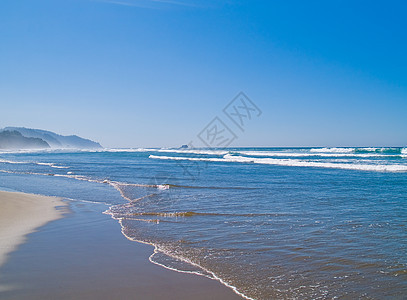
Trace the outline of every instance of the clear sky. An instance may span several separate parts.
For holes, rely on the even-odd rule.
[[[147,147],[178,146],[196,139],[197,134],[215,117],[219,116],[239,136],[233,146],[407,146],[407,1],[270,1],[114,0],[0,0],[0,126],[20,126],[52,130],[64,134],[76,134],[96,140],[108,147]],[[242,90],[262,110],[262,115],[251,120],[242,132],[225,118],[222,110]]]

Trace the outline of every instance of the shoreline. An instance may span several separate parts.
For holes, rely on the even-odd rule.
[[[67,208],[67,204],[63,202],[61,198],[16,192],[0,191],[0,268],[6,263],[9,255],[17,249],[22,244],[26,242],[28,235],[36,231],[40,228],[48,223],[61,218],[66,211],[59,208]]]
[[[0,298],[5,299],[110,299],[114,298],[127,299],[232,299],[243,299],[235,291],[216,280],[211,279],[198,275],[176,272],[150,262],[149,257],[154,254],[154,246],[128,240],[121,232],[120,222],[103,213],[107,208],[106,204],[89,203],[78,200],[69,200],[70,213],[62,219],[62,212],[55,209],[60,203],[69,206],[58,198],[19,193],[2,193],[9,196],[16,195],[21,198],[48,200],[46,205],[53,204],[53,220],[60,219],[55,222],[44,223],[40,230],[33,229],[28,238],[23,238],[18,246],[10,254],[4,265],[0,265]]]
[[[123,230],[122,219],[120,218],[116,218],[107,210],[102,213],[108,215],[113,219],[117,221],[120,225],[122,235],[130,241],[135,242],[141,244],[152,246],[154,249],[153,253],[148,257],[149,262],[160,267],[176,272],[183,274],[189,274],[203,277],[212,280],[216,281],[220,283],[224,286],[230,289],[238,296],[244,299],[249,300],[254,300],[254,298],[247,296],[241,292],[234,286],[229,284],[212,272],[203,268],[203,267],[192,262],[178,257],[173,257],[173,258],[181,260],[200,269],[201,269],[210,274],[213,277],[197,272],[193,271],[189,271],[179,270],[154,261],[153,258],[155,254],[161,252],[158,246],[152,243],[146,242],[140,240],[134,239],[125,234]]]

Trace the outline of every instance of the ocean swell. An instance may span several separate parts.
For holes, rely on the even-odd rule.
[[[335,163],[327,162],[307,161],[291,159],[258,158],[239,156],[228,154],[223,156],[223,158],[208,158],[186,157],[179,157],[161,156],[151,155],[148,157],[152,159],[175,160],[204,161],[213,162],[227,162],[248,163],[263,164],[284,166],[297,167],[305,167],[328,168],[336,169],[357,170],[365,171],[388,172],[407,172],[407,165],[393,164],[371,164],[349,163]]]

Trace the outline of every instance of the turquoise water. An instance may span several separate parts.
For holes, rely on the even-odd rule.
[[[0,186],[10,189],[109,204],[111,208],[106,212],[121,223],[123,233],[130,239],[156,245],[156,251],[149,260],[165,267],[181,271],[198,273],[219,280],[251,299],[324,299],[328,298],[403,299],[407,293],[407,153],[405,148],[230,148],[213,150],[139,149],[113,149],[94,152],[86,151],[52,151],[44,152],[0,153]]]

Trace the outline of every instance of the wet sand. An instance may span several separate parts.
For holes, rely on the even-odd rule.
[[[53,197],[48,197],[37,195],[13,192],[6,192],[0,191],[0,267],[6,262],[7,256],[26,240],[26,236],[47,223],[62,217],[62,210],[58,210],[57,207],[67,206],[61,199]]]
[[[63,218],[47,224],[37,231],[29,235],[26,243],[20,245],[16,251],[12,252],[7,261],[0,269],[0,285],[3,289],[0,293],[0,299],[243,299],[231,290],[218,282],[201,276],[176,272],[162,268],[149,262],[148,258],[153,251],[153,247],[128,240],[121,234],[120,225],[109,216],[101,213],[109,207],[102,204],[77,202],[71,201],[70,206],[71,212]]]

